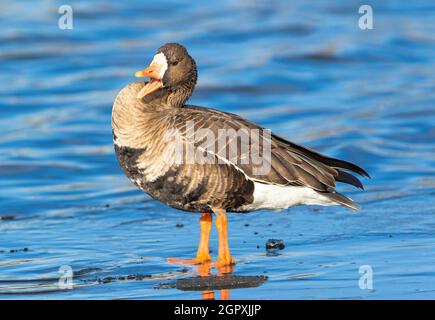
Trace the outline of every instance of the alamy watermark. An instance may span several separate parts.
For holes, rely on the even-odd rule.
[[[359,267],[359,272],[360,276],[358,284],[360,289],[363,290],[373,290],[373,270],[371,266],[369,265],[363,265]]]
[[[64,30],[69,30],[73,29],[73,10],[71,6],[69,5],[63,5],[59,7],[58,12],[61,15],[58,20],[58,25],[59,29]]]
[[[358,10],[359,14],[363,15],[359,18],[358,25],[361,30],[371,30],[374,28],[373,23],[373,10],[371,6],[369,5],[361,5]]]
[[[58,281],[58,287],[63,290],[68,289],[72,290],[74,285],[73,282],[73,271],[70,265],[64,265],[59,268],[59,271],[58,271],[61,275]]]

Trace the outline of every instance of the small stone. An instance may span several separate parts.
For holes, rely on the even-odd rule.
[[[27,248],[27,247],[26,248],[20,249],[10,249],[9,252],[10,253],[27,252],[30,250]]]
[[[3,221],[10,220],[14,220],[15,218],[14,216],[10,215],[6,215],[4,216],[0,216],[0,220],[5,220]]]
[[[117,280],[113,277],[107,277],[103,279],[102,282],[105,283],[109,283],[115,281],[113,280]]]
[[[283,240],[275,239],[268,239],[266,243],[266,249],[269,250],[283,250],[285,247],[284,242]]]

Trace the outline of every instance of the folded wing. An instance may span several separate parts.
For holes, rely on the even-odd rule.
[[[205,152],[218,153],[222,155],[227,155],[226,159],[242,171],[250,179],[262,183],[286,186],[300,186],[309,187],[319,192],[334,193],[337,181],[349,184],[362,189],[363,185],[352,173],[368,177],[367,173],[361,168],[351,163],[341,160],[328,157],[308,148],[293,143],[275,135],[268,136],[265,129],[236,115],[212,109],[207,109],[194,106],[186,106],[178,110],[174,120],[174,124],[181,134],[185,134],[189,124],[193,124],[195,134],[200,128],[210,130],[215,138],[214,144],[204,146],[205,137],[188,137],[190,142],[194,144],[195,148],[202,148]],[[230,156],[223,149],[230,150],[230,143],[235,143],[234,139],[237,139],[237,153]],[[261,165],[248,160],[253,151],[262,161]],[[238,135],[227,134],[224,144],[218,142],[218,138],[222,143],[222,133],[222,132],[234,130]],[[254,130],[256,134],[245,139],[244,135],[248,134]],[[264,148],[266,141],[270,141],[270,148]],[[261,166],[269,168],[258,173]]]

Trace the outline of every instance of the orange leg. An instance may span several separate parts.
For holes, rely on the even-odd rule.
[[[199,264],[207,262],[207,261],[211,261],[211,257],[209,251],[209,239],[212,222],[212,213],[203,213],[200,219],[200,240],[197,252],[196,258],[192,259],[168,258],[168,261],[177,263],[188,264]]]
[[[217,262],[213,265],[218,268],[225,266],[235,264],[234,260],[231,256],[228,241],[228,226],[227,217],[225,211],[221,210],[214,210],[217,216],[216,217],[215,223],[218,233],[219,246],[218,251],[218,257]]]
[[[198,275],[201,277],[209,277],[210,275],[211,266],[210,265],[210,261],[207,261],[199,265],[198,266]]]
[[[202,300],[213,300],[215,299],[214,292],[213,290],[204,290],[206,291],[202,291]]]
[[[235,267],[235,266],[234,262],[233,264],[220,266],[216,269],[218,269],[217,275],[219,276],[223,276],[227,274],[231,274],[233,271]]]
[[[229,300],[230,298],[230,290],[228,289],[223,289],[221,290],[220,291],[220,300]]]

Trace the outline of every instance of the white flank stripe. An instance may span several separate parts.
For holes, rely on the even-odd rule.
[[[266,209],[271,210],[282,210],[297,205],[323,205],[321,206],[338,205],[328,198],[308,187],[288,186],[283,186],[254,182],[254,200],[252,204],[243,206],[240,210],[245,210],[249,211]]]

